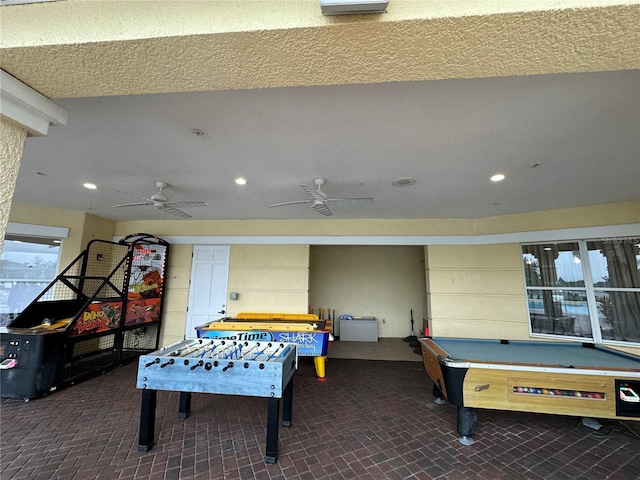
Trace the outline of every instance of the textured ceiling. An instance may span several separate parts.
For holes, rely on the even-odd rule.
[[[611,2],[605,1],[525,2],[545,9],[523,11],[522,2],[446,2],[393,0],[387,14],[323,17],[315,0],[281,1],[249,2],[174,2],[170,1],[122,2],[65,1],[3,8],[0,18],[2,49],[1,67],[46,96],[54,98],[165,92],[367,83],[504,76],[639,68],[640,50],[637,26],[640,22],[640,10],[636,2]],[[636,3],[595,8],[571,8],[572,4]],[[546,10],[559,3],[564,9]]]
[[[110,208],[114,204],[138,201],[118,190],[150,197],[158,179],[173,185],[166,192],[173,201],[203,200],[211,206],[187,210],[195,218],[323,218],[306,205],[269,209],[268,204],[307,198],[298,183],[312,184],[314,177],[327,178],[325,190],[331,197],[372,196],[373,204],[334,208],[335,218],[478,217],[640,199],[640,44],[637,40],[640,9],[637,2],[527,2],[528,11],[509,11],[514,2],[453,2],[392,1],[385,15],[323,18],[315,1],[288,2],[99,2],[69,1],[1,8],[1,67],[68,110],[68,126],[51,128],[47,137],[27,139],[14,201],[83,210],[115,220],[160,219],[167,215],[151,207]],[[405,176],[416,177],[416,185],[403,188],[391,187],[392,180]],[[487,178],[498,171],[507,175],[506,181],[494,185]],[[85,180],[98,184],[99,189],[90,193],[79,186]],[[242,174],[250,183],[240,188],[231,181]]]

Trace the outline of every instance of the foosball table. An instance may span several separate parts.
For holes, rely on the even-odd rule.
[[[264,397],[268,398],[267,413],[267,432],[265,458],[265,463],[276,463],[277,455],[280,399],[283,398],[282,425],[286,427],[291,426],[292,408],[293,376],[297,367],[297,347],[295,343],[205,339],[182,341],[146,355],[140,356],[138,365],[137,388],[142,389],[141,414],[138,451],[149,451],[154,445],[155,412],[157,399],[157,390],[174,391],[180,392],[178,417],[185,419],[190,415],[191,393],[207,393]]]

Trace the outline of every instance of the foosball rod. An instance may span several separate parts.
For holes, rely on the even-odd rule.
[[[272,343],[269,343],[264,349],[254,355],[255,356],[249,360],[254,361],[258,361],[259,357],[266,356],[266,359],[262,359],[262,361],[268,361],[272,358],[275,358],[275,354],[279,351],[279,349],[285,347],[282,343],[278,346],[274,348]]]
[[[201,357],[205,355],[207,351],[213,342],[209,342],[211,343],[205,343],[197,347],[186,351],[182,356],[186,357],[187,356],[191,356],[192,358],[196,358],[199,356]],[[217,347],[214,345],[213,350]]]
[[[166,353],[162,355],[164,356],[180,356],[188,354],[191,350],[193,346],[198,342],[194,341],[181,348],[178,348]]]

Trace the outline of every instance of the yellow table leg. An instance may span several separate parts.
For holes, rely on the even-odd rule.
[[[323,381],[326,380],[325,375],[325,363],[326,357],[324,356],[315,356],[314,358],[314,362],[316,371],[318,378],[319,381]]]

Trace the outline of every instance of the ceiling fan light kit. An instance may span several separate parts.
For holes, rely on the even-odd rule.
[[[168,197],[163,193],[164,189],[169,185],[164,182],[157,181],[156,185],[160,190],[149,198],[154,202],[154,206],[158,207],[165,203],[169,201]]]
[[[373,202],[373,198],[368,197],[354,198],[328,198],[321,187],[326,183],[321,177],[314,180],[315,189],[307,185],[299,184],[311,198],[303,200],[279,203],[269,205],[270,208],[290,205],[303,204],[310,204],[313,209],[319,213],[326,216],[332,216],[333,214],[328,206],[343,206],[364,204]]]

